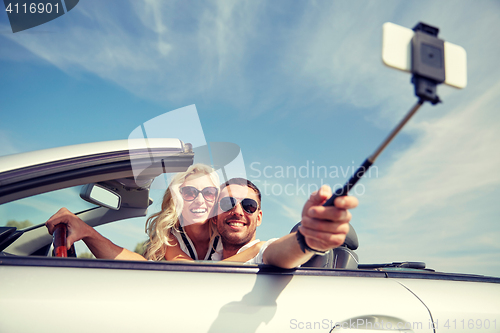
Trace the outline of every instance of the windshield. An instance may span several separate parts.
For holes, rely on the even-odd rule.
[[[0,226],[9,226],[21,229],[44,223],[61,208],[64,207],[73,212],[80,212],[96,206],[81,199],[79,194],[82,186],[68,188],[20,199],[15,201],[0,205]]]

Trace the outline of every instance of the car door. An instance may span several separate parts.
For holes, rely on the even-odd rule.
[[[264,266],[210,263],[141,262],[77,259],[9,257],[3,259],[0,268],[0,310],[3,316],[0,330],[26,332],[36,327],[37,332],[71,331],[75,332],[102,331],[118,331],[122,332],[143,331],[258,332],[309,331],[326,332],[351,329],[363,330],[375,329],[384,331],[431,332],[429,312],[422,302],[398,282],[387,278],[384,273],[369,271],[305,269],[285,270]],[[26,312],[18,310],[27,309],[30,321],[25,320]]]
[[[399,283],[410,290],[424,303],[431,313],[433,325],[436,332],[469,332],[473,331],[500,332],[500,279],[496,278],[470,275],[448,274],[442,279],[414,279],[401,277],[394,279]]]

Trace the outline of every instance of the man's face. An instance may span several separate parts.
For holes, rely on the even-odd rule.
[[[223,198],[228,197],[234,197],[238,203],[234,208],[226,212],[225,212],[218,206],[218,214],[216,223],[218,231],[223,240],[223,244],[230,244],[234,246],[242,246],[255,239],[256,227],[260,225],[262,220],[262,211],[259,209],[253,213],[249,213],[243,210],[240,201],[246,198],[254,199],[258,203],[258,196],[252,189],[246,186],[236,185],[232,184],[224,188],[220,194],[219,201]]]

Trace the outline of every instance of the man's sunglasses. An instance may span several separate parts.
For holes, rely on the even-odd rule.
[[[258,204],[255,200],[248,198],[243,199],[239,202],[236,198],[230,197],[225,197],[220,199],[219,203],[219,207],[220,207],[222,211],[226,212],[233,209],[238,203],[241,203],[241,206],[246,213],[251,214],[252,214],[258,210]]]
[[[201,193],[203,197],[206,201],[213,202],[217,199],[218,189],[215,187],[206,187],[200,191],[196,188],[192,186],[186,186],[181,188],[180,187],[180,192],[184,200],[190,202],[190,201],[194,201],[198,196]]]

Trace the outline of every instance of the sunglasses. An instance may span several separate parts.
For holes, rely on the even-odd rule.
[[[197,198],[200,193],[201,193],[203,197],[206,201],[213,202],[217,199],[218,189],[215,187],[207,187],[201,190],[201,191],[194,187],[190,186],[186,186],[181,188],[180,187],[180,192],[183,199],[188,202],[193,201]]]
[[[252,214],[258,210],[258,204],[255,200],[248,198],[246,198],[240,201],[237,199],[233,197],[225,197],[220,199],[219,203],[219,207],[220,207],[222,211],[226,212],[233,209],[239,202],[244,211],[249,214]]]

